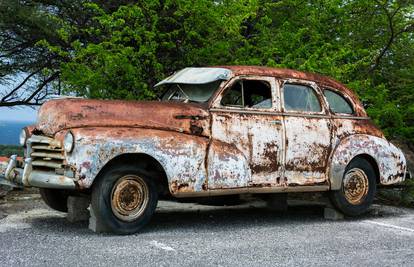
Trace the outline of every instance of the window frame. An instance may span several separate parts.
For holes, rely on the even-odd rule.
[[[321,94],[321,90],[320,89],[316,83],[312,81],[307,81],[296,79],[284,79],[286,80],[281,80],[280,91],[280,95],[282,111],[287,114],[300,114],[321,115],[327,115],[327,109],[324,96]],[[289,84],[305,86],[310,88],[314,92],[316,97],[319,102],[321,109],[320,111],[310,111],[290,110],[286,110],[285,107],[284,94],[285,84]]]
[[[351,99],[351,98],[339,90],[331,87],[325,87],[322,87],[322,94],[327,106],[329,111],[332,115],[341,116],[356,116],[355,105]],[[335,112],[332,110],[329,102],[325,95],[325,91],[327,90],[333,92],[337,94],[343,98],[348,104],[351,108],[352,109],[352,113],[339,113]]]
[[[211,108],[216,109],[222,109],[238,111],[252,112],[256,111],[269,112],[280,111],[280,99],[278,95],[278,91],[279,89],[274,77],[262,76],[246,76],[238,76],[234,77],[220,89],[218,93],[212,103]],[[271,92],[272,106],[269,108],[240,107],[234,106],[226,106],[221,104],[221,100],[225,95],[227,91],[231,88],[238,82],[242,81],[245,80],[255,80],[265,82],[269,84]]]

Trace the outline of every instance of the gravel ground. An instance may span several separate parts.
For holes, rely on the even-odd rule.
[[[267,210],[263,203],[258,201],[231,207],[213,207],[188,203],[160,202],[156,214],[150,224],[139,234],[128,236],[116,236],[108,234],[96,234],[88,230],[88,222],[68,223],[64,214],[48,209],[41,201],[35,191],[8,195],[8,200],[0,202],[0,266],[58,266],[62,265],[79,266],[256,266],[302,265],[311,266],[353,265],[414,266],[414,210],[387,206],[375,205],[369,214],[356,219],[347,219],[339,221],[328,221],[323,218],[323,206],[292,201],[287,212],[276,212]]]

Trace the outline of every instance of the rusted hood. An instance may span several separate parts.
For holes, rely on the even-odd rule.
[[[209,118],[207,110],[200,105],[194,104],[151,101],[125,101],[78,99],[59,99],[46,102],[40,109],[38,115],[38,119],[36,128],[45,134],[51,136],[60,131],[66,129],[86,127],[137,127],[150,128],[175,131],[193,134],[208,136],[209,132]]]

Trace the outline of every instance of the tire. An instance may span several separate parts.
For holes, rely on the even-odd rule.
[[[58,211],[63,212],[67,212],[68,210],[67,203],[68,195],[67,191],[58,189],[56,189],[40,188],[39,190],[42,198],[45,203],[51,208]]]
[[[91,202],[92,208],[97,221],[101,223],[107,231],[119,234],[132,234],[137,232],[149,222],[156,208],[158,200],[158,191],[153,181],[148,173],[144,170],[137,167],[126,165],[118,165],[106,171],[103,175],[99,177],[97,183],[93,186]]]
[[[341,185],[341,190],[331,191],[329,195],[332,203],[335,207],[347,216],[357,216],[365,213],[373,202],[376,191],[376,174],[371,164],[366,160],[362,158],[354,158],[348,165],[345,170]]]

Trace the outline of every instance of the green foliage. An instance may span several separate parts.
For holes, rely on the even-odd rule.
[[[93,19],[95,23],[92,27],[78,28],[66,27],[62,34],[66,40],[71,35],[85,35],[87,40],[91,40],[98,36],[98,42],[84,42],[77,40],[71,43],[73,50],[73,56],[70,62],[62,64],[62,74],[67,92],[76,92],[80,95],[95,98],[150,99],[156,97],[151,87],[167,74],[189,65],[207,65],[228,63],[231,59],[229,49],[232,44],[231,36],[237,36],[243,20],[248,16],[250,7],[247,2],[231,1],[219,5],[209,0],[193,1],[172,1],[163,2],[157,1],[147,1],[133,5],[121,6],[116,12],[106,13],[98,4],[89,4],[84,7],[97,14]],[[63,52],[48,44],[44,43],[50,49],[59,54]]]
[[[346,84],[355,91],[368,106],[368,113],[389,137],[414,141],[414,2],[407,0],[280,0],[276,1],[264,0],[199,0],[95,1],[80,0],[72,1],[38,1],[33,6],[48,16],[29,16],[38,26],[34,30],[48,34],[37,35],[35,48],[47,50],[47,58],[53,58],[53,70],[58,71],[62,81],[61,85],[66,92],[93,98],[116,99],[153,99],[157,94],[152,87],[157,81],[186,66],[204,66],[233,64],[274,66],[319,73],[330,76]],[[25,4],[16,14],[21,18],[25,12],[34,12]],[[23,19],[16,19],[9,23],[19,25]],[[40,9],[45,5],[51,5],[56,8]],[[59,12],[45,12],[55,9]],[[23,23],[29,23],[27,16]]]
[[[0,156],[6,157],[10,157],[12,155],[17,155],[21,157],[24,155],[24,151],[22,147],[21,146],[5,145],[0,145]]]

